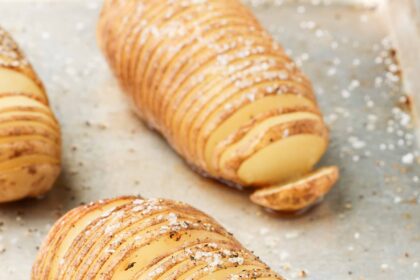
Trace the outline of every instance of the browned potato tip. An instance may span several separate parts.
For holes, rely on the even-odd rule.
[[[292,181],[286,184],[262,189],[255,192],[250,197],[253,202],[269,209],[277,211],[294,212],[305,209],[313,205],[321,199],[327,194],[337,181],[339,177],[339,169],[335,165],[334,166],[322,168],[296,181]]]
[[[115,280],[162,279],[205,279],[209,280],[236,279],[258,279],[265,280],[284,279],[273,271],[240,244],[237,240],[212,218],[200,211],[184,203],[162,199],[144,199],[136,197],[121,197],[113,199],[100,201],[73,209],[56,222],[42,245],[33,267],[32,280],[67,279],[111,279]]]

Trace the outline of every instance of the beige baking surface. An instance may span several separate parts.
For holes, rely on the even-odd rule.
[[[0,1],[0,24],[13,33],[27,53],[45,82],[55,111],[63,127],[63,173],[54,190],[44,198],[0,206],[0,279],[28,279],[30,268],[40,242],[56,219],[67,210],[83,202],[125,194],[140,194],[147,197],[165,197],[186,201],[217,218],[244,243],[278,271],[291,278],[300,278],[304,268],[308,279],[385,279],[420,280],[420,207],[418,203],[420,167],[410,162],[413,151],[413,132],[406,126],[410,116],[396,108],[403,96],[400,84],[388,75],[384,64],[375,62],[389,40],[384,40],[388,32],[384,19],[374,9],[349,6],[329,6],[290,4],[279,6],[271,4],[260,6],[254,10],[264,23],[288,49],[314,81],[326,119],[332,126],[332,145],[323,163],[338,163],[342,169],[342,180],[321,205],[306,215],[295,219],[280,218],[269,214],[248,202],[248,195],[204,179],[192,172],[158,135],[148,130],[132,113],[96,46],[95,37],[95,24],[99,8],[98,1],[57,1],[47,4],[39,4],[29,1]]]

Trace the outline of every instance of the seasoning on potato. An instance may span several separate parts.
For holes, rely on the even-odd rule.
[[[16,43],[6,31],[0,28],[0,202],[6,202],[18,200],[27,197],[35,197],[43,194],[51,188],[60,171],[61,146],[60,127],[49,105],[48,99],[43,85],[20,49]]]
[[[212,218],[200,211],[184,203],[161,199],[144,199],[136,197],[120,197],[113,199],[100,201],[76,208],[64,215],[51,229],[40,250],[33,267],[32,280],[65,279],[113,279],[118,280],[141,279],[285,279],[273,271],[257,257],[245,248],[228,232]]]
[[[277,186],[310,173],[328,148],[329,133],[318,107],[311,83],[286,54],[282,48],[263,28],[252,13],[238,0],[176,1],[135,1],[107,0],[104,5],[98,25],[99,44],[122,87],[130,96],[140,117],[150,126],[159,131],[179,154],[191,165],[202,173],[232,185],[259,188]]]

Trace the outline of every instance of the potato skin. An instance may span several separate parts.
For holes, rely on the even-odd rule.
[[[322,168],[296,181],[291,182],[287,184],[264,189],[255,192],[249,197],[254,203],[272,210],[286,212],[295,212],[307,209],[323,198],[327,194],[337,181],[339,177],[339,169],[335,166],[331,166]]]
[[[68,279],[115,279],[119,280],[140,279],[177,279],[181,276],[200,277],[209,276],[213,279],[284,279],[269,268],[250,252],[244,248],[238,241],[212,218],[200,211],[184,203],[162,199],[145,199],[137,197],[120,197],[113,199],[100,201],[73,209],[56,222],[41,247],[33,267],[31,280]]]
[[[290,131],[296,134],[310,133],[321,137],[328,145],[328,132],[317,105],[311,83],[260,24],[252,13],[238,0],[179,1],[147,0],[134,1],[106,0],[98,24],[97,35],[99,44],[120,84],[132,100],[138,114],[151,127],[159,131],[179,154],[196,170],[219,180],[247,187],[268,187],[264,182],[247,183],[238,173],[242,164],[269,145],[288,136]],[[262,121],[295,112],[312,112],[320,116],[319,123],[309,123],[303,119],[281,125],[284,136],[274,132],[274,126],[256,137],[258,143],[245,147],[230,157],[228,166],[219,164],[217,158],[222,156],[233,144],[252,132]],[[254,103],[276,95],[292,95],[301,99],[301,104],[268,109],[242,119],[238,118],[240,125],[223,133],[216,149],[212,144],[208,151],[211,155],[205,155],[208,142],[215,131],[234,115]]]
[[[43,194],[49,190],[53,185],[60,172],[61,152],[61,142],[60,127],[53,113],[50,108],[44,86],[25,57],[23,53],[10,35],[0,27],[0,202],[8,202],[30,197],[35,197]]]

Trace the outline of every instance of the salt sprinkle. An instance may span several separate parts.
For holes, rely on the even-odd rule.
[[[299,237],[300,233],[299,231],[292,231],[285,234],[285,236],[286,239],[294,239],[298,237]]]
[[[395,197],[394,198],[394,203],[397,204],[401,203],[402,199],[401,197],[397,196]]]
[[[402,163],[406,165],[412,165],[414,162],[415,157],[414,156],[412,153],[409,153],[405,155],[402,158]]]

